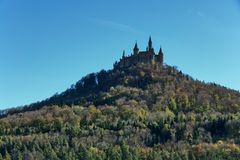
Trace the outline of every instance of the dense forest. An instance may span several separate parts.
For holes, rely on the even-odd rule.
[[[156,160],[185,160],[214,159],[235,160],[240,159],[240,92],[212,83],[206,83],[194,79],[188,75],[184,74],[175,67],[164,65],[157,67],[154,65],[140,63],[126,68],[117,68],[107,71],[103,70],[97,73],[93,73],[84,77],[74,85],[61,94],[57,94],[46,100],[26,106],[10,109],[3,112],[0,121],[0,159],[78,159],[82,160],[95,159],[101,160],[105,159],[112,160],[135,160],[139,159]]]

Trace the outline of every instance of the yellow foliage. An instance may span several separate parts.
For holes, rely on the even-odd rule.
[[[142,120],[145,120],[147,115],[147,112],[142,108],[141,107],[138,111],[138,113],[137,113],[139,118]]]
[[[165,110],[165,111],[168,116],[168,117],[173,118],[175,118],[175,114],[170,110],[169,110],[168,106]]]
[[[102,112],[93,105],[90,105],[88,108],[89,113],[92,114],[96,114]]]
[[[218,142],[217,140],[217,145],[221,145],[225,143],[221,140],[219,140]]]

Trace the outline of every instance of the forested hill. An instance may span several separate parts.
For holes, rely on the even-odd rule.
[[[173,67],[156,62],[146,63],[142,62],[125,64],[125,61],[120,61],[114,65],[114,69],[107,71],[103,70],[97,73],[90,74],[84,77],[69,89],[46,100],[24,107],[8,110],[0,120],[0,159],[78,159],[82,160],[89,159],[96,159],[100,160],[105,159],[111,160],[116,159],[128,160],[139,159],[187,160],[202,159],[240,159],[240,93],[213,83],[205,83],[194,79]]]
[[[154,108],[154,106],[158,105],[162,107],[173,107],[176,111],[176,107],[172,106],[172,103],[176,103],[177,109],[184,112],[191,111],[203,112],[209,110],[213,110],[221,112],[229,112],[233,113],[240,110],[240,94],[238,91],[232,90],[214,83],[205,83],[202,81],[195,80],[188,75],[184,74],[175,67],[164,65],[159,66],[155,64],[138,63],[125,67],[116,67],[113,69],[108,71],[102,70],[97,73],[92,73],[84,77],[69,89],[60,94],[56,94],[48,99],[22,107],[10,109],[6,112],[9,114],[40,109],[44,106],[55,105],[80,105],[86,107],[90,105],[116,105],[117,99],[134,100],[140,104],[145,104],[150,108]]]

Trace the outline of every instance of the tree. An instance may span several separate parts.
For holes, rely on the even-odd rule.
[[[170,97],[170,103],[169,101],[170,105],[170,109],[175,113],[177,113],[177,104],[174,98],[172,97]]]
[[[129,146],[124,143],[126,142],[123,142],[120,147],[121,147],[122,156],[122,160],[132,160],[132,155],[129,150]]]
[[[11,160],[11,156],[8,152],[7,150],[6,150],[4,159],[7,160]]]

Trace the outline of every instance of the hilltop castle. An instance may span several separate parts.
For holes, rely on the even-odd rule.
[[[146,51],[139,51],[138,45],[136,41],[134,48],[133,49],[133,53],[129,56],[125,56],[125,51],[123,51],[123,53],[122,57],[118,63],[117,61],[114,65],[114,68],[123,68],[128,67],[132,65],[135,65],[139,63],[149,64],[161,66],[163,65],[163,52],[161,46],[158,54],[155,54],[155,52],[152,44],[151,35],[148,42],[148,45],[146,49]]]

